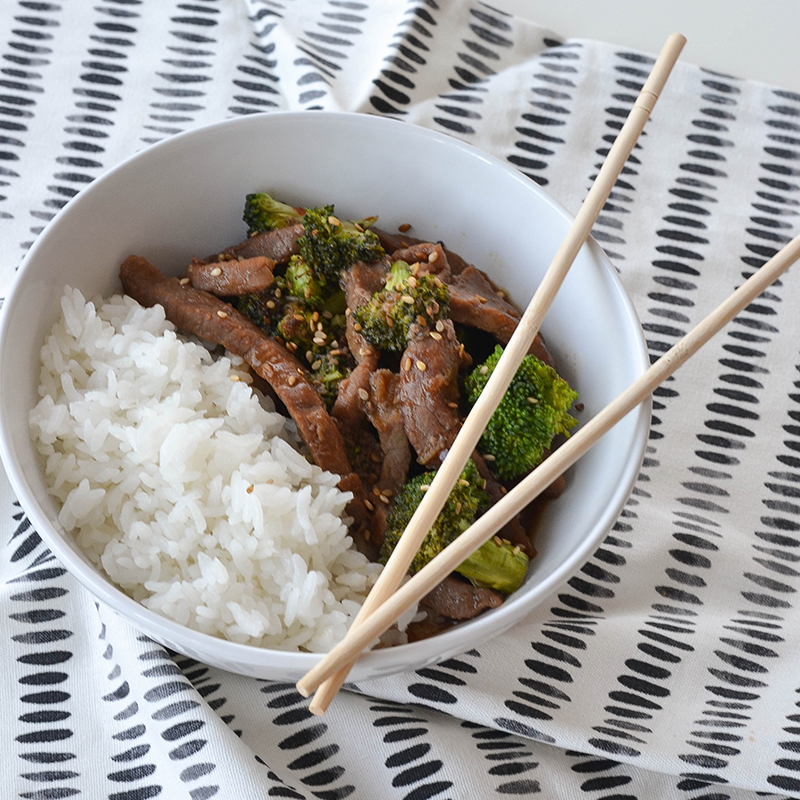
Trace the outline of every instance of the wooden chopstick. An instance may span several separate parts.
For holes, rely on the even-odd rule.
[[[675,33],[668,38],[652,70],[565,237],[487,383],[407,527],[343,641],[347,641],[369,615],[393,594],[401,583],[426,534],[433,524],[501,399],[530,347],[543,319],[577,254],[585,242],[647,120],[686,41],[682,35]],[[350,668],[344,668],[322,686],[311,681],[311,671],[296,684],[298,690],[304,697],[319,689],[309,707],[313,714],[323,713],[345,680]]]
[[[800,257],[800,236],[799,234],[659,359],[639,378],[588,422],[513,489],[399,589],[343,640],[327,654],[326,658],[306,674],[306,685],[313,689],[345,666],[350,665],[360,652],[392,625],[402,613],[420,600],[508,521],[527,505],[557,477],[576,462],[612,427],[652,393],[654,389],[673,373],[738,313],[756,298]]]

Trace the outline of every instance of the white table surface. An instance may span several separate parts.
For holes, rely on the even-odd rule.
[[[657,53],[669,34],[678,31],[688,38],[681,57],[684,61],[738,77],[762,81],[795,91],[800,91],[800,52],[797,47],[800,30],[800,0],[659,0],[648,2],[640,0],[615,0],[603,2],[579,0],[489,0],[489,5],[543,25],[564,37],[592,38]]]

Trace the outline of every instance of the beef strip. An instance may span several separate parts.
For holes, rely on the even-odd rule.
[[[393,234],[384,230],[374,227],[369,228],[378,236],[380,242],[386,253],[392,257],[391,261],[400,260],[406,260],[397,255],[398,251],[417,245],[423,244],[430,240],[424,240],[409,236],[405,234]],[[467,267],[467,262],[457,254],[448,249],[440,242],[448,259],[449,264],[453,274],[457,274]]]
[[[503,601],[502,594],[492,589],[477,587],[454,575],[449,575],[440,584],[421,600],[421,605],[432,610],[443,617],[455,620],[463,620],[473,618],[486,609],[495,608],[501,605]]]
[[[295,421],[300,436],[309,449],[316,464],[322,468],[340,476],[339,487],[344,491],[352,491],[354,496],[347,509],[355,521],[354,540],[359,548],[374,558],[374,547],[366,546],[362,529],[369,524],[369,513],[364,505],[365,491],[361,480],[351,469],[341,434],[319,396],[307,379],[307,373],[296,359],[279,343],[267,335],[230,305],[207,293],[182,284],[177,278],[167,277],[145,259],[137,256],[129,256],[121,265],[120,276],[125,292],[147,308],[160,303],[164,308],[168,319],[179,328],[212,343],[222,345],[230,352],[243,358],[256,372],[268,382]]]
[[[298,253],[297,240],[305,232],[302,223],[294,223],[279,229],[256,234],[248,238],[244,241],[206,259],[207,262],[217,261],[221,258],[242,258],[247,259],[258,256],[265,256],[277,263],[287,263],[291,256]]]
[[[507,343],[516,329],[521,317],[520,311],[497,292],[484,273],[473,266],[469,266],[458,274],[453,276],[449,284],[450,306],[450,317],[456,322],[478,328],[491,334],[503,344]],[[531,353],[548,365],[554,365],[541,337],[537,334],[530,349]]]
[[[193,287],[218,296],[237,296],[252,292],[259,292],[270,286],[274,280],[273,272],[276,262],[264,256],[257,256],[247,259],[231,259],[209,263],[194,259],[188,265],[187,274]]]
[[[355,328],[352,315],[348,313],[346,324],[346,340],[356,365],[350,375],[339,383],[336,398],[332,410],[332,415],[339,427],[350,452],[359,454],[358,463],[353,459],[358,472],[367,483],[372,484],[378,480],[381,458],[380,446],[366,415],[366,399],[369,395],[370,377],[377,368],[380,352],[365,339]],[[357,262],[341,278],[348,308],[353,308],[365,302],[382,286],[385,270],[380,266],[374,266]]]
[[[410,446],[404,428],[404,423],[398,400],[399,376],[389,370],[381,369],[372,374],[369,387],[369,400],[366,406],[366,414],[379,436],[382,455],[381,473],[376,487],[382,492],[388,492],[388,497],[394,497],[402,488],[405,483],[411,460]]]
[[[392,261],[403,261],[413,266],[416,262],[421,266],[415,274],[423,274],[438,275],[443,282],[449,282],[451,275],[451,271],[448,258],[440,243],[421,242],[407,248],[395,251],[392,255]]]
[[[461,426],[458,410],[459,393],[457,377],[462,357],[463,346],[457,339],[451,320],[445,320],[434,338],[428,329],[416,324],[411,326],[408,345],[401,358],[399,396],[406,434],[420,463],[435,469],[440,465],[441,454],[451,446]]]

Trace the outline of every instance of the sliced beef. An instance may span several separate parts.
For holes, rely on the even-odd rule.
[[[411,460],[411,451],[404,427],[404,423],[398,399],[400,377],[386,368],[372,373],[369,386],[369,400],[366,406],[366,413],[374,429],[378,432],[382,454],[381,474],[376,487],[387,497],[394,497],[402,488],[405,483]]]
[[[187,274],[193,287],[220,296],[237,296],[252,292],[259,292],[270,286],[274,280],[273,272],[276,262],[264,256],[257,256],[246,259],[230,259],[208,263],[193,258],[187,269]]]
[[[382,246],[387,254],[392,257],[391,261],[400,260],[407,260],[396,254],[397,252],[416,245],[426,244],[426,240],[419,239],[405,234],[395,234],[373,227],[371,229],[378,237]],[[457,274],[467,267],[467,262],[457,254],[448,249],[440,242],[447,257],[450,268],[453,274]]]
[[[340,489],[353,492],[354,498],[348,506],[348,511],[355,519],[354,539],[359,547],[372,556],[373,548],[367,547],[359,533],[369,521],[368,509],[364,506],[365,492],[362,482],[350,467],[341,433],[328,413],[324,403],[308,381],[303,367],[280,343],[268,336],[230,305],[207,293],[182,284],[177,278],[168,278],[142,257],[130,256],[121,264],[120,275],[124,291],[147,308],[160,303],[165,309],[167,318],[179,328],[212,343],[222,345],[230,352],[241,357],[262,377],[269,383],[296,423],[299,435],[308,447],[316,464],[323,469],[340,475]]]
[[[422,599],[421,605],[432,610],[443,617],[454,620],[464,620],[473,618],[486,609],[495,608],[501,605],[503,601],[503,594],[491,589],[476,587],[464,580],[451,574],[443,580],[438,586]]]
[[[302,223],[295,223],[282,228],[253,235],[242,242],[206,259],[209,262],[217,260],[231,258],[240,258],[248,259],[259,256],[264,256],[277,263],[286,263],[291,256],[298,253],[297,240],[305,232]]]
[[[382,289],[390,267],[386,259],[368,264],[357,261],[340,279],[345,296],[348,309],[352,310],[369,302],[374,293]],[[379,356],[379,351],[372,345],[358,332],[351,313],[347,313],[346,338],[350,351],[358,364],[366,359],[376,364]]]
[[[490,333],[503,344],[507,343],[516,329],[521,317],[520,311],[497,292],[484,273],[473,266],[469,266],[458,274],[453,276],[449,284],[450,302],[450,317],[456,322],[471,326]],[[552,359],[546,349],[542,338],[537,335],[531,347],[530,352],[548,365],[553,366]]]
[[[408,345],[401,358],[399,396],[406,435],[417,454],[418,462],[434,469],[439,468],[441,454],[451,446],[461,426],[458,410],[459,393],[457,378],[464,348],[457,339],[451,320],[447,320],[440,326],[442,330],[432,332],[416,324],[411,326]]]
[[[419,269],[414,274],[423,274],[438,275],[443,282],[449,282],[451,274],[448,258],[440,243],[421,242],[407,248],[395,251],[392,255],[392,262],[403,261],[410,265],[419,264]]]

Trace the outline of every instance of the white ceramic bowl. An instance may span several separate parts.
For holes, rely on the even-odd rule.
[[[40,347],[59,313],[59,300],[66,284],[79,288],[87,297],[119,291],[118,265],[130,252],[142,255],[169,273],[180,274],[191,256],[216,251],[245,237],[241,214],[245,193],[263,190],[299,206],[334,202],[340,217],[357,218],[376,212],[387,231],[409,221],[416,236],[438,240],[488,272],[522,307],[528,302],[571,222],[569,215],[538,186],[511,167],[455,139],[401,122],[367,115],[305,113],[272,113],[226,121],[179,135],[136,154],[85,189],[47,226],[27,255],[3,308],[0,326],[0,451],[14,490],[35,527],[62,563],[98,598],[162,644],[202,661],[231,671],[267,679],[296,680],[319,660],[319,655],[283,652],[230,643],[184,628],[136,604],[95,569],[60,526],[27,430],[28,411],[36,404]],[[361,658],[350,675],[356,681],[420,667],[478,645],[517,622],[572,575],[592,553],[617,516],[637,475],[647,438],[649,408],[644,405],[629,415],[568,473],[568,490],[544,515],[536,543],[539,552],[524,586],[500,608],[429,640],[369,653]],[[586,420],[643,372],[648,362],[639,322],[614,269],[592,240],[580,252],[545,320],[543,332],[565,376],[579,391]]]

